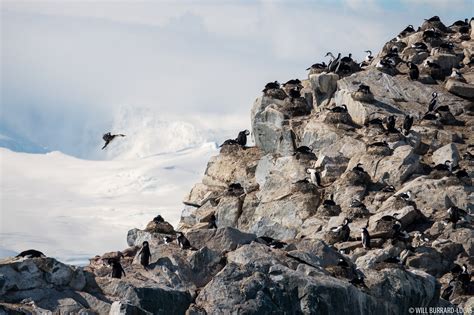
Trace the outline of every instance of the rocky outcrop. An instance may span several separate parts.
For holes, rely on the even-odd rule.
[[[255,101],[251,110],[251,121],[255,147],[224,145],[218,155],[211,158],[201,182],[195,185],[187,196],[177,231],[182,231],[189,243],[178,245],[174,228],[166,222],[152,221],[143,229],[131,229],[126,237],[129,248],[93,257],[87,267],[71,267],[50,258],[11,258],[0,262],[0,311],[25,313],[41,310],[58,313],[107,314],[408,314],[412,307],[460,306],[468,310],[472,305],[473,284],[456,285],[453,295],[439,297],[457,275],[450,270],[465,263],[469,271],[474,270],[473,255],[472,198],[474,105],[469,91],[473,88],[474,76],[470,60],[474,52],[474,43],[467,34],[460,34],[458,29],[426,21],[420,30],[388,42],[372,62],[361,69],[356,63],[340,64],[335,71],[313,70],[308,79],[288,87],[269,89]],[[148,241],[151,253],[150,264],[146,269],[140,264],[139,252],[144,241]],[[467,60],[461,70],[466,82],[452,79],[443,80],[461,60]],[[111,262],[120,260],[126,275],[120,279],[111,278]],[[410,79],[405,61],[418,65],[421,73],[419,79]],[[447,211],[456,207],[465,211],[454,225]],[[363,247],[360,228],[366,228],[372,240]],[[423,31],[435,26],[441,35],[428,39]],[[435,107],[423,120],[434,92],[438,94]],[[411,45],[424,40],[428,49],[421,51]],[[451,52],[440,45],[449,40],[455,45]],[[391,59],[388,66],[380,68],[379,61]],[[414,118],[409,129],[404,121],[409,116]],[[448,160],[452,163],[452,169],[442,165]],[[427,61],[439,65],[431,69]]]

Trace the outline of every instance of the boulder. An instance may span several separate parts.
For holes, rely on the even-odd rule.
[[[445,85],[446,90],[451,93],[465,99],[472,100],[474,99],[474,85],[451,79],[448,79]]]
[[[331,98],[337,87],[337,82],[339,78],[338,74],[330,73],[321,73],[319,74],[313,74],[309,76],[310,87],[311,87],[313,94],[313,104],[315,108],[328,105]]]
[[[448,160],[452,162],[453,166],[454,167],[458,166],[459,162],[461,158],[458,150],[455,144],[454,143],[450,143],[440,148],[433,152],[432,156],[432,160],[434,164],[435,165],[439,164],[443,164]]]
[[[221,228],[209,230],[194,230],[189,232],[186,236],[189,240],[192,246],[199,248],[207,247],[208,248],[220,252],[234,250],[241,245],[250,243],[252,241],[256,239],[256,235],[242,232],[234,228],[228,227],[224,227],[226,228]]]

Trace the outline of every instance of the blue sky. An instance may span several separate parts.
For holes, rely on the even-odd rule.
[[[210,128],[248,128],[250,107],[266,82],[276,80],[284,81],[296,77],[305,77],[305,68],[315,62],[323,61],[326,51],[350,53],[361,59],[367,49],[377,52],[384,44],[408,24],[420,25],[424,19],[436,14],[448,25],[455,20],[472,16],[474,12],[474,1],[452,0],[423,0],[373,1],[369,0],[311,1],[206,1],[152,2],[76,1],[32,2],[7,0],[2,2],[1,17],[1,98],[2,112],[0,124],[33,141],[78,156],[86,156],[84,149],[93,143],[88,138],[107,129],[114,114],[120,107],[134,107],[149,108],[165,119],[177,119],[191,121]]]

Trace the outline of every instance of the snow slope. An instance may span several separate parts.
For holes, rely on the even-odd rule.
[[[0,257],[31,248],[39,249],[49,256],[55,257],[65,262],[76,264],[86,264],[88,258],[104,252],[126,248],[126,234],[128,230],[137,227],[143,228],[155,215],[160,214],[174,226],[178,223],[182,207],[181,202],[194,183],[201,178],[209,158],[218,152],[214,143],[207,143],[202,145],[172,153],[167,153],[136,157],[138,151],[122,150],[120,156],[128,158],[105,161],[82,160],[57,152],[52,152],[45,154],[31,154],[14,152],[0,147],[1,178],[0,187]]]

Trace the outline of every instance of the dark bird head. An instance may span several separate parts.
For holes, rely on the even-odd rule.
[[[370,55],[372,55],[372,54],[371,50],[366,50],[368,51],[364,51]]]
[[[142,243],[143,247],[148,247],[149,245],[148,241],[145,241]]]
[[[244,130],[245,134],[245,135],[249,135],[250,133],[250,131],[248,130]]]

